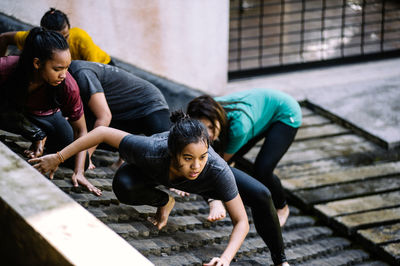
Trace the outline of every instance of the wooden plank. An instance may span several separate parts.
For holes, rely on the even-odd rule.
[[[345,228],[345,229],[349,235],[353,234],[358,229],[370,227],[387,223],[391,223],[400,222],[400,207],[396,207],[398,208],[393,208],[375,211],[361,213],[357,214],[353,214],[345,216],[335,217],[333,220],[336,224],[341,226]]]
[[[392,163],[386,163],[374,165],[360,167],[347,169],[343,171],[330,172],[316,176],[310,176],[302,177],[294,179],[282,180],[283,187],[289,190],[296,190],[301,189],[314,188],[328,185],[337,184],[359,180],[364,180],[373,177],[400,174],[400,162],[394,162]]]
[[[322,214],[328,217],[332,217],[341,215],[346,215],[354,213],[374,210],[391,207],[395,207],[400,206],[400,191],[392,192],[369,196],[360,197],[352,199],[340,200],[324,204],[314,205],[315,209],[319,211]]]
[[[400,179],[398,175],[393,177],[385,177],[377,179],[372,179],[365,181],[359,181],[351,183],[347,183],[330,186],[321,187],[313,189],[304,190],[300,190],[292,192],[297,198],[307,205],[339,200],[342,199],[351,198],[386,192],[392,191],[400,189]]]
[[[391,243],[392,242],[398,242],[400,239],[400,223],[394,223],[396,224],[385,225],[367,229],[357,230],[357,234],[361,237],[375,245]]]
[[[303,140],[313,138],[318,138],[331,136],[351,133],[351,131],[350,130],[338,125],[334,124],[327,124],[325,125],[316,127],[312,127],[300,128],[299,129],[296,135],[295,140]]]

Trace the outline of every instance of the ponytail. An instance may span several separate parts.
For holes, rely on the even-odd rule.
[[[173,124],[170,130],[170,133],[168,139],[168,147],[169,153],[175,162],[177,162],[177,157],[188,144],[195,143],[204,142],[209,148],[209,139],[207,131],[203,124],[199,121],[191,118],[186,114],[182,111],[176,111],[171,114],[170,120]]]
[[[34,71],[33,62],[35,58],[38,58],[42,64],[51,59],[57,50],[64,51],[69,49],[68,43],[60,33],[47,30],[41,27],[36,27],[31,29],[25,41],[24,47],[19,58],[17,67],[8,85],[8,90],[12,90],[10,92],[11,101],[15,101],[16,106],[21,109],[24,104],[27,96],[29,81],[32,79]]]
[[[50,8],[50,10],[45,13],[42,18],[40,22],[40,25],[48,30],[61,31],[67,26],[69,30],[70,26],[70,23],[68,18],[66,14],[61,11],[54,8]]]

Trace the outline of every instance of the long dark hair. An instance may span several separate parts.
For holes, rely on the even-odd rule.
[[[33,64],[34,58],[38,58],[42,64],[51,59],[57,50],[63,51],[69,49],[68,43],[60,33],[47,30],[41,27],[36,27],[31,29],[25,41],[24,47],[21,53],[16,69],[6,85],[9,100],[12,101],[16,109],[21,111],[27,99],[29,82],[33,79],[33,75],[35,70]],[[57,90],[52,90],[54,93],[54,100],[57,105],[56,98]],[[56,87],[64,86],[64,81]]]
[[[204,142],[209,148],[209,139],[207,130],[201,122],[195,119],[190,118],[187,114],[180,110],[179,110],[172,113],[170,118],[172,123],[168,139],[168,150],[173,162],[177,168],[179,167],[177,157],[188,144],[195,143]]]
[[[49,30],[59,31],[63,30],[67,25],[69,30],[70,26],[70,23],[68,18],[66,14],[61,11],[54,8],[50,8],[50,10],[45,13],[42,18],[40,22],[41,27],[43,27]]]
[[[228,140],[227,132],[228,133],[229,122],[226,115],[226,112],[222,106],[209,95],[203,95],[193,99],[188,105],[187,112],[191,117],[196,119],[200,119],[204,118],[210,121],[215,130],[217,120],[220,124],[220,133],[217,141],[213,141],[212,145],[216,152],[222,156]]]
[[[233,111],[240,111],[250,118],[253,124],[254,124],[251,118],[247,113],[247,112],[239,108],[233,108],[228,105],[240,103],[248,105],[248,103],[241,101],[236,101],[218,102],[208,95],[203,95],[193,99],[188,105],[187,109],[187,113],[192,117],[196,119],[200,119],[204,118],[210,121],[214,128],[216,128],[216,121],[220,122],[220,133],[218,139],[212,143],[213,148],[222,156],[226,148],[229,141],[229,137],[228,133],[229,129],[229,124],[230,122],[227,117],[227,113]]]

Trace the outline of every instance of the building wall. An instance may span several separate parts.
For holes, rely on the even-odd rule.
[[[229,8],[229,0],[167,0],[120,0],[116,1],[108,0],[71,0],[67,1],[47,0],[1,0],[0,5],[0,12],[33,25],[39,25],[41,17],[51,6],[61,10],[67,14],[73,27],[80,27],[87,31],[98,45],[112,56],[150,72],[182,84],[213,94],[221,94],[227,85],[228,53]]]

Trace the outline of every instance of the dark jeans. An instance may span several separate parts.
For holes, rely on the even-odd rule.
[[[54,153],[62,149],[74,141],[74,135],[73,130],[71,126],[67,120],[62,116],[61,112],[57,112],[51,115],[45,116],[39,116],[29,115],[29,119],[36,125],[46,132],[47,138],[45,146],[47,153]],[[64,162],[63,166],[74,169],[75,165],[75,155]],[[85,164],[85,171],[88,166],[88,155],[87,153]]]
[[[265,138],[265,139],[257,156],[254,166],[254,177],[258,179],[262,183],[271,191],[273,201],[276,209],[282,209],[287,203],[281,183],[278,177],[273,172],[277,165],[292,143],[294,139],[298,129],[292,127],[280,122],[275,122],[263,133],[253,139],[239,150],[235,155],[236,158],[248,152],[260,139]]]
[[[254,178],[235,168],[231,168],[235,178],[240,195],[245,205],[251,207],[254,223],[257,231],[269,248],[272,257],[275,264],[279,264],[286,261],[281,229],[274,205],[268,188]],[[124,163],[117,171],[113,180],[113,190],[119,201],[125,204],[134,205],[148,205],[156,207],[164,206],[168,201],[168,194],[156,188],[157,184],[144,177],[139,167],[134,165]]]

